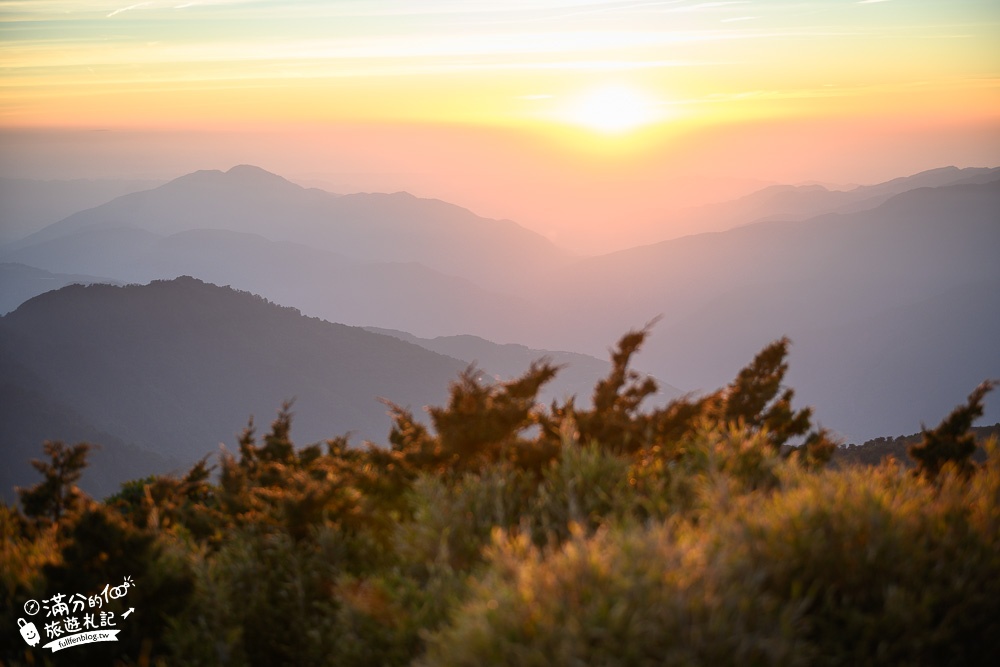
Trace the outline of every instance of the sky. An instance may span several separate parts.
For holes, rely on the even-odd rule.
[[[0,0],[0,176],[38,178],[170,178],[198,169],[253,163],[297,181],[338,191],[405,190],[458,203],[486,216],[514,219],[579,252],[594,252],[670,235],[669,212],[777,182],[871,183],[937,166],[1000,166],[1000,4],[994,0],[866,0],[590,1],[220,0],[124,1]]]

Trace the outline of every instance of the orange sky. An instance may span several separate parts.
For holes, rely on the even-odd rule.
[[[779,0],[583,2],[568,0],[492,3],[402,0],[97,2],[0,1],[0,176],[170,178],[192,170],[253,163],[299,181],[321,183],[337,191],[403,189],[465,205],[484,215],[513,218],[578,251],[593,252],[671,236],[661,222],[672,209],[740,193],[772,181],[870,182],[938,166],[1000,165],[1000,5],[992,1],[883,0],[787,2]]]

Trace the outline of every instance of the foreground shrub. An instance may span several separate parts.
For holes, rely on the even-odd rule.
[[[106,506],[94,503],[69,526],[58,560],[43,567],[48,592],[95,592],[127,575],[136,582],[136,587],[128,589],[128,605],[144,611],[125,623],[116,643],[88,646],[85,654],[74,656],[76,664],[106,665],[116,658],[125,662],[138,661],[145,657],[160,654],[165,650],[164,635],[171,616],[181,613],[187,606],[193,590],[193,576],[183,546],[148,529],[138,529]]]
[[[17,631],[17,618],[25,616],[22,607],[26,599],[41,599],[45,591],[42,571],[44,567],[58,561],[59,555],[56,531],[54,527],[36,531],[29,521],[14,508],[0,501],[0,627],[11,628],[10,632],[0,633],[0,663],[6,658],[22,657],[30,653]]]
[[[701,515],[697,525],[681,519],[623,529],[603,529],[589,538],[582,529],[558,549],[538,549],[524,536],[497,533],[490,555],[490,569],[478,578],[469,601],[453,613],[451,623],[431,639],[424,665],[521,664],[655,665],[671,664],[896,665],[991,664],[1000,649],[1000,618],[996,613],[1000,590],[1000,461],[995,446],[986,465],[971,481],[947,468],[934,486],[895,467],[815,474],[791,462],[777,472],[781,486],[771,493],[753,492],[734,499],[708,493],[715,511]]]
[[[50,462],[36,462],[44,481],[20,494],[26,512],[0,505],[0,619],[13,628],[24,599],[134,576],[136,611],[116,644],[73,649],[77,664],[302,665],[537,665],[756,664],[811,665],[983,663],[1000,650],[1000,509],[1000,465],[995,442],[984,466],[968,459],[968,428],[980,410],[986,384],[914,449],[922,474],[906,474],[893,465],[863,470],[822,471],[833,444],[824,431],[811,429],[809,409],[792,409],[793,392],[783,386],[787,339],[768,345],[728,386],[701,398],[683,397],[661,408],[643,409],[657,384],[628,367],[648,331],[626,334],[613,353],[611,374],[596,385],[592,409],[578,409],[572,399],[546,409],[536,403],[537,392],[556,370],[544,361],[510,382],[486,383],[471,369],[453,384],[447,405],[429,410],[430,426],[393,404],[390,447],[349,448],[345,437],[298,449],[292,441],[290,403],[281,409],[269,432],[258,438],[252,422],[239,439],[239,454],[222,454],[215,477],[206,458],[181,477],[152,477],[130,483],[103,504],[87,498],[74,487],[89,448],[47,445]],[[0,638],[0,662],[30,665],[39,659],[13,632]]]

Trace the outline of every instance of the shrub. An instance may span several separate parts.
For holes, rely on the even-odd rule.
[[[684,397],[661,408],[643,408],[657,383],[628,368],[648,329],[627,333],[613,353],[611,374],[596,385],[592,409],[579,410],[572,400],[546,408],[535,403],[538,390],[557,370],[543,361],[512,382],[485,384],[471,368],[453,384],[447,404],[429,409],[431,429],[394,404],[390,448],[349,448],[345,437],[297,449],[292,441],[289,403],[259,441],[251,423],[239,439],[239,455],[223,454],[215,480],[205,459],[181,477],[153,477],[127,484],[103,505],[84,497],[73,486],[86,460],[87,446],[46,445],[51,463],[35,462],[44,481],[21,494],[28,515],[1,505],[0,620],[12,628],[23,600],[63,591],[90,592],[125,575],[137,582],[128,602],[143,610],[123,630],[120,643],[82,649],[70,658],[98,663],[389,665],[572,664],[618,665],[773,664],[793,665],[984,664],[1000,651],[1000,453],[994,440],[978,469],[968,459],[968,430],[990,385],[984,385],[913,450],[922,474],[914,476],[891,464],[869,469],[822,470],[833,443],[823,431],[811,430],[809,409],[792,409],[793,392],[783,386],[787,339],[768,345],[728,386],[701,398]],[[0,639],[0,659],[15,664],[36,658],[11,633]]]
[[[815,474],[790,461],[775,471],[780,485],[770,492],[754,491],[734,498],[718,495],[696,524],[679,518],[646,526],[603,528],[590,538],[583,529],[558,548],[539,549],[524,535],[497,534],[490,555],[490,568],[477,578],[468,601],[455,611],[449,624],[431,638],[424,665],[520,664],[600,664],[609,665],[702,664],[875,665],[989,664],[1000,648],[1000,621],[995,612],[1000,589],[1000,459],[995,447],[982,473],[967,483],[956,473],[947,473],[937,487],[913,478],[896,467]]]
[[[967,476],[975,469],[970,457],[976,451],[975,435],[969,431],[975,419],[982,416],[984,410],[983,399],[995,386],[994,382],[987,381],[982,383],[970,394],[966,405],[957,407],[932,431],[922,428],[922,442],[909,448],[909,454],[917,463],[917,473],[934,480],[945,465],[950,464]]]
[[[0,502],[0,625],[12,631],[0,633],[0,661],[22,658],[27,655],[27,648],[17,631],[17,619],[24,616],[22,605],[29,599],[41,600],[45,595],[44,567],[58,561],[59,555],[55,529],[34,530],[30,522],[16,508]]]

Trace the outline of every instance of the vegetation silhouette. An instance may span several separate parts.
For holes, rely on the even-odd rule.
[[[788,339],[767,345],[727,386],[701,397],[687,396],[648,408],[658,383],[630,369],[630,361],[649,335],[648,327],[625,334],[611,353],[612,371],[595,386],[591,408],[579,408],[572,399],[543,407],[536,396],[559,369],[544,358],[510,381],[488,382],[471,366],[452,383],[446,403],[428,409],[430,424],[388,401],[393,420],[388,446],[349,447],[345,437],[297,448],[292,440],[293,404],[285,403],[262,438],[251,419],[234,452],[224,451],[215,467],[203,458],[181,477],[155,476],[131,482],[100,503],[75,488],[91,446],[47,443],[37,467],[44,480],[20,492],[21,507],[1,505],[0,626],[0,658],[6,663],[252,665],[713,664],[989,664],[1000,648],[996,600],[1000,598],[1000,451],[995,437],[985,443],[984,461],[970,459],[970,428],[993,384],[984,383],[913,451],[917,475],[891,460],[876,466],[826,466],[837,445],[784,386]],[[118,619],[119,642],[67,648],[50,656],[23,644],[14,630],[24,601],[74,593],[92,595],[126,576],[135,581],[127,599],[136,615]]]

